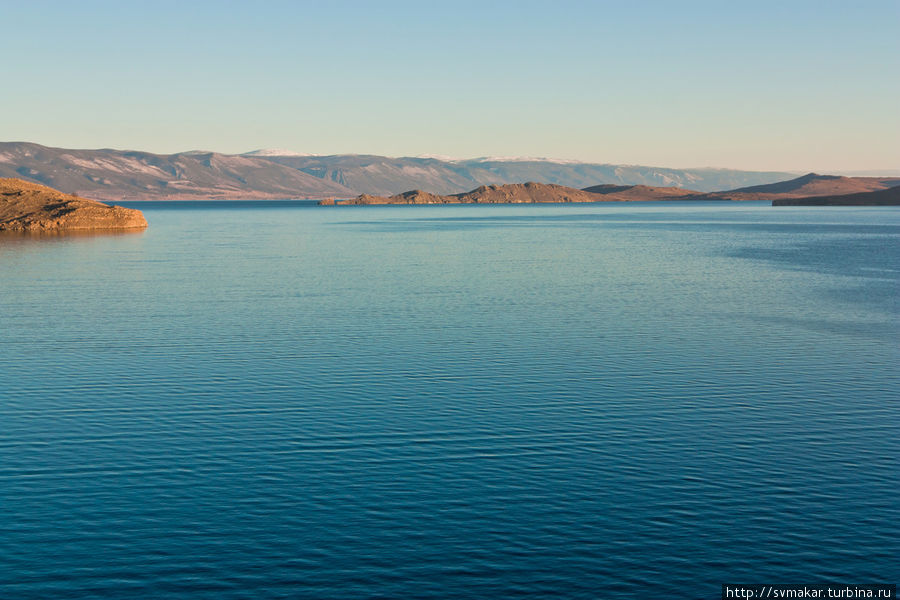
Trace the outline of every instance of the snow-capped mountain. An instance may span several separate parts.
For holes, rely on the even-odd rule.
[[[297,157],[314,156],[314,155],[307,153],[301,153],[285,149],[258,149],[250,152],[243,153],[242,156],[255,156],[259,157],[282,156],[293,156]]]

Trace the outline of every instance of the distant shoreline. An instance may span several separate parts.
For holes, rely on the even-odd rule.
[[[803,198],[792,198],[776,199],[772,200],[772,206],[900,206],[900,185],[886,189],[853,194],[812,196]]]

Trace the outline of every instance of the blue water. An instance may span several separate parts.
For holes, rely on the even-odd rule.
[[[54,237],[0,236],[0,599],[112,598],[719,598],[721,583],[889,582],[900,581],[900,404],[900,211],[895,208],[774,208],[757,203],[366,207],[318,207],[294,203],[143,204],[150,226],[144,233]]]

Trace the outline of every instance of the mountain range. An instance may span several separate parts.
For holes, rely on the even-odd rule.
[[[623,186],[676,187],[705,192],[774,183],[796,176],[786,172],[763,172],[705,168],[683,169],[588,163],[528,158],[482,158],[458,160],[423,157],[394,158],[370,155],[304,155],[280,150],[259,150],[240,155],[195,151],[164,155],[145,152],[108,149],[80,150],[49,147],[27,142],[0,142],[0,177],[21,178],[66,192],[107,201],[201,199],[353,198],[361,194],[392,195],[412,189],[426,189],[436,194],[457,194],[480,186],[535,181],[578,188],[607,184]]]

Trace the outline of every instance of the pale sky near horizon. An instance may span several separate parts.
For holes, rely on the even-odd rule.
[[[162,153],[199,149],[236,153],[262,148],[281,148],[317,154],[366,153],[393,156],[540,156],[609,163],[802,171],[900,170],[900,0],[707,2],[501,1],[400,1],[124,2],[0,1],[4,89],[0,99],[0,141],[30,141],[57,147],[137,149]]]

